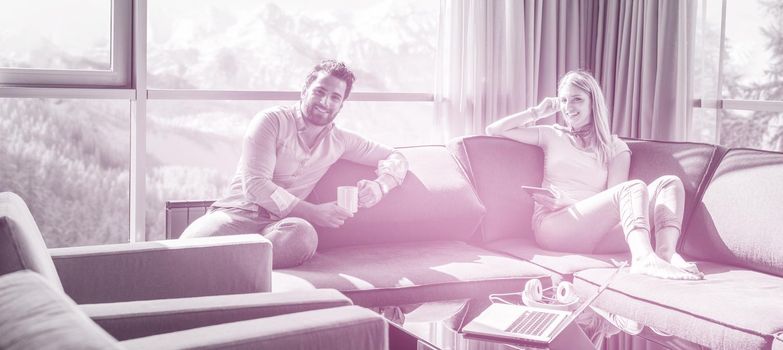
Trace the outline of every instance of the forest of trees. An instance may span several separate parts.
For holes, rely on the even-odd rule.
[[[127,103],[114,103],[83,101],[70,101],[34,99],[2,99],[0,105],[0,189],[17,193],[26,201],[49,247],[123,242],[128,240],[129,220],[129,159]]]

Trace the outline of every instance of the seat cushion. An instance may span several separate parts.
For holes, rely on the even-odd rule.
[[[0,349],[14,350],[19,349],[120,349],[116,341],[78,309],[74,302],[67,297],[62,291],[58,291],[51,283],[32,271],[19,271],[0,277]]]
[[[783,205],[783,153],[741,149],[732,149],[725,155],[708,186],[689,226],[685,232],[683,248],[684,253],[691,257],[744,267],[773,274],[783,277],[783,235],[781,231],[783,220],[780,210]]]
[[[705,279],[700,281],[682,281],[666,280],[622,272],[596,301],[595,305],[602,309],[629,318],[684,339],[712,348],[733,349],[748,349],[769,348],[775,336],[783,330],[783,279],[763,273],[710,262],[701,262],[697,264],[705,274]],[[593,291],[608,278],[614,269],[591,269],[576,273],[574,279],[577,289],[585,288]]]
[[[388,348],[388,327],[383,317],[367,309],[352,305],[333,308],[306,311],[250,320],[227,323],[128,340],[121,343],[126,349],[148,350],[215,349],[247,350],[264,349],[383,350]]]
[[[570,253],[547,250],[540,248],[532,238],[513,238],[511,239],[502,239],[482,244],[482,247],[495,251],[505,253],[528,261],[564,276],[569,279],[571,274],[585,269],[594,268],[606,268],[613,267],[612,259],[619,260],[629,260],[629,253],[607,254],[582,254]]]
[[[48,280],[58,289],[62,291],[62,286],[56,270],[37,225],[29,209],[23,199],[14,193],[3,191],[0,195],[0,255],[0,274],[16,271],[22,269],[27,269],[35,271]]]
[[[95,322],[119,341],[207,326],[319,309],[323,309],[351,305],[351,300],[335,290],[318,289],[312,290],[293,291],[282,293],[249,293],[187,298],[164,299],[79,305],[80,309]]]
[[[470,238],[480,223],[485,211],[462,168],[444,146],[419,146],[399,149],[409,161],[409,170],[402,185],[392,191],[377,205],[368,209],[362,208],[340,228],[316,227],[319,238],[319,250],[347,245],[430,240],[464,240]],[[338,161],[324,176],[307,199],[314,203],[336,201],[336,187],[346,185],[355,185],[359,179],[375,179],[374,168],[346,161]]]
[[[367,245],[335,248],[318,252],[310,261],[298,267],[273,271],[273,292],[305,288],[331,288],[339,290],[359,305],[370,306],[403,305],[430,301],[469,298],[486,298],[489,293],[522,291],[525,282],[531,278],[548,276],[553,273],[533,264],[483,249],[458,241],[429,241],[402,243]]]

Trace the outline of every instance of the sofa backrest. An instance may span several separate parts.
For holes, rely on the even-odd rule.
[[[528,145],[504,138],[485,136],[467,136],[453,139],[446,145],[465,169],[479,197],[486,208],[486,214],[479,229],[481,241],[491,241],[504,238],[521,237],[532,237],[531,221],[534,203],[531,198],[522,192],[520,185],[541,186],[543,174],[543,153],[539,147]]]
[[[487,212],[480,228],[483,241],[490,241],[504,238],[523,237],[532,237],[531,220],[533,208],[533,201],[519,189],[520,185],[540,186],[543,174],[543,153],[539,147],[524,144],[504,138],[484,136],[469,136],[451,140],[448,146],[466,170]],[[685,222],[689,217],[701,191],[723,150],[713,145],[694,143],[653,141],[629,139],[625,140],[633,153],[629,177],[649,182],[663,175],[677,175],[683,182],[686,194],[685,203]]]
[[[726,154],[718,166],[697,207],[683,239],[682,250],[689,257],[744,267],[773,274],[779,276],[783,276],[783,218],[780,211],[783,206],[783,153],[744,149],[731,149]]]
[[[24,269],[33,270],[49,280],[56,288],[63,290],[59,277],[37,225],[28,207],[22,198],[11,192],[1,192],[0,197],[0,275]]]
[[[409,162],[409,170],[402,185],[392,191],[378,204],[371,208],[362,208],[340,228],[316,227],[319,239],[318,249],[349,245],[395,242],[405,242],[429,240],[468,240],[479,224],[485,210],[459,164],[444,146],[418,146],[399,148]],[[346,185],[355,185],[359,179],[374,179],[376,175],[372,167],[341,160],[334,164],[315,187],[307,200],[314,203],[336,201],[336,187]]]

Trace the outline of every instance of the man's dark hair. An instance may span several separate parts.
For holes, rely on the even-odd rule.
[[[343,62],[332,59],[325,59],[315,66],[306,79],[303,91],[307,90],[310,85],[317,77],[320,72],[324,72],[345,82],[346,86],[345,94],[342,100],[346,100],[350,94],[353,84],[356,79],[354,74]]]

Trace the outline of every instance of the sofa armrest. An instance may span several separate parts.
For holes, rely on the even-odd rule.
[[[272,247],[270,241],[258,234],[209,237],[182,240],[173,240],[65,248],[55,248],[49,250],[66,293],[79,304],[189,297],[213,295],[267,292],[271,290]]]
[[[335,308],[315,310],[264,318],[217,325],[134,339],[121,342],[126,349],[221,349],[229,347],[255,349],[339,349],[386,350],[388,346],[388,330],[385,320],[379,315],[358,306],[353,305]]]
[[[84,304],[79,307],[96,323],[118,340],[123,340],[219,324],[319,309],[351,305],[351,300],[336,290],[330,289],[317,289],[301,291],[280,293],[259,293],[171,299],[150,300],[97,304]]]

